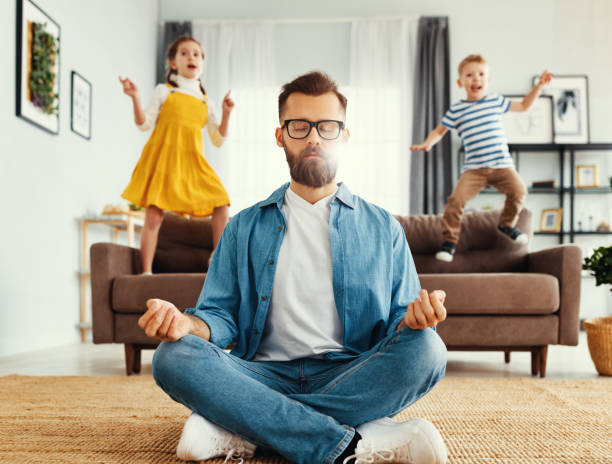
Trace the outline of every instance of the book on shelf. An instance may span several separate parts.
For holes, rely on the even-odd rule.
[[[557,188],[557,184],[556,180],[545,180],[543,181],[533,181],[532,184],[532,188]]]

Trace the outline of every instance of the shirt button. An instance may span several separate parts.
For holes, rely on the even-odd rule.
[[[262,296],[262,300],[265,301],[267,300],[267,296]]]
[[[274,264],[274,260],[270,260],[269,263],[270,265]]]

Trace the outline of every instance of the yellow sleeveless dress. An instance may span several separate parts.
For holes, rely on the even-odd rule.
[[[171,90],[162,106],[152,133],[133,172],[130,182],[121,196],[137,206],[146,207],[151,205],[180,214],[192,216],[210,216],[214,208],[230,204],[229,197],[218,176],[204,157],[202,131],[208,118],[208,106],[206,102],[195,97],[177,91]]]

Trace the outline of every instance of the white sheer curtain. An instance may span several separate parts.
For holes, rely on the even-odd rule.
[[[418,21],[417,17],[388,20],[351,20],[350,71],[350,84],[340,88],[348,97],[347,126],[351,132],[351,140],[339,163],[338,180],[344,181],[353,192],[395,214],[407,214],[409,209],[410,155],[409,149],[412,127],[412,93],[415,47]],[[231,117],[228,139],[220,150],[212,147],[206,137],[205,155],[220,176],[229,193],[232,204],[231,214],[262,199],[289,178],[283,151],[274,143],[274,130],[278,126],[277,101],[279,89],[275,67],[275,22],[209,22],[203,21],[193,23],[193,36],[203,44],[206,56],[204,73],[202,79],[217,116],[221,118],[220,103],[226,91],[231,88],[236,105]]]
[[[276,146],[274,139],[274,131],[278,124],[277,108],[278,88],[276,81],[274,49],[274,24],[267,22],[255,23],[235,22],[194,22],[193,35],[203,46],[205,53],[205,66],[202,80],[219,121],[221,117],[221,101],[226,92],[231,89],[231,95],[236,104],[231,116],[227,140],[220,149],[213,147],[205,135],[205,155],[222,180],[230,196],[232,214],[263,199],[289,178],[283,151]]]
[[[338,179],[345,181],[353,192],[395,214],[409,214],[410,154],[409,147],[411,142],[413,77],[418,21],[416,17],[390,20],[356,20],[352,22],[350,60],[350,85],[344,88],[348,98],[347,125],[351,132],[351,143],[339,165]]]

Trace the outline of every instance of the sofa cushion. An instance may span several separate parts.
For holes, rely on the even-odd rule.
[[[527,316],[487,316],[468,315],[464,316],[454,316],[438,324],[438,333],[448,348],[493,347],[517,347],[524,346],[531,347],[559,343],[559,317],[555,315]]]
[[[442,242],[442,215],[395,216],[403,228],[419,274],[430,273],[498,272],[520,272],[526,270],[528,247],[514,242],[497,230],[500,214],[499,210],[466,212],[462,219],[460,237],[453,262],[447,264],[434,258]],[[524,208],[520,213],[517,225],[522,231],[531,236],[532,232],[531,219],[532,213]]]
[[[429,291],[437,289],[444,290],[447,295],[445,305],[449,314],[456,315],[476,314],[487,315],[527,315],[550,314],[556,312],[559,308],[559,286],[557,278],[548,274],[530,273],[493,273],[489,274],[473,273],[466,274],[419,274],[421,286]]]
[[[187,274],[129,275],[119,276],[114,279],[112,287],[112,308],[115,312],[126,313],[144,313],[146,309],[146,301],[150,298],[159,298],[173,303],[177,308],[184,310],[195,305],[202,289],[205,278],[205,274],[188,273]]]

